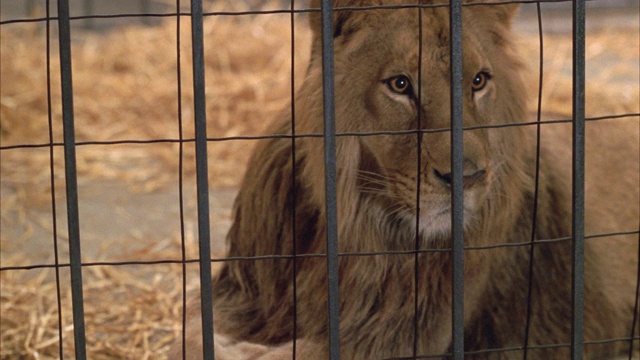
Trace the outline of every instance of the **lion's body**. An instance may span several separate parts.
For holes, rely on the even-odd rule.
[[[341,256],[339,266],[341,356],[346,359],[376,359],[413,356],[414,345],[418,355],[448,353],[451,345],[451,281],[449,204],[450,188],[446,182],[449,158],[449,132],[427,132],[420,136],[405,130],[449,128],[448,39],[447,9],[422,9],[422,37],[416,9],[338,12],[335,18],[336,124],[338,132],[405,131],[403,135],[341,136],[337,141],[339,249],[341,253],[379,253],[375,255]],[[525,345],[528,303],[530,307],[528,346],[570,343],[572,306],[571,297],[572,242],[571,237],[571,124],[542,124],[538,187],[536,192],[536,126],[518,126],[465,131],[465,246],[490,248],[465,250],[465,347],[467,351],[521,347]],[[327,357],[327,286],[325,257],[303,255],[324,253],[326,248],[322,139],[308,137],[295,139],[295,157],[291,139],[266,139],[257,146],[235,204],[234,222],[228,236],[230,257],[280,255],[284,257],[228,261],[214,280],[214,310],[217,358],[290,358],[295,336],[298,355],[306,360],[323,359]],[[513,7],[477,6],[464,8],[464,86],[482,71],[490,72],[488,87],[464,91],[464,126],[528,122],[524,107],[525,92],[518,73],[522,69],[510,47],[509,23]],[[640,197],[637,118],[588,122],[586,142],[586,205],[585,230],[587,235],[638,230]],[[591,238],[585,241],[585,341],[630,337],[633,325],[638,263],[638,233]],[[296,101],[295,134],[318,133],[322,130],[322,90],[317,18],[311,20],[317,31],[309,73]],[[629,340],[584,346],[588,358],[600,359],[629,352]],[[422,88],[412,96],[393,92],[385,80],[404,73]],[[528,350],[531,359],[565,359],[570,354],[567,346]],[[192,314],[187,333],[189,357],[200,355],[197,313]],[[522,350],[477,354],[474,358],[522,358]],[[272,131],[281,134],[291,134],[292,119],[287,113]],[[535,243],[529,297],[529,266],[535,207],[535,240],[558,240]],[[377,1],[337,1],[338,6],[369,5]],[[506,243],[518,246],[490,247]]]

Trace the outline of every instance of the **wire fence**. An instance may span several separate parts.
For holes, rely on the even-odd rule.
[[[366,8],[334,9],[331,0],[323,0],[321,10],[296,6],[292,0],[288,8],[268,10],[205,12],[202,0],[192,0],[188,12],[180,0],[175,1],[175,12],[148,14],[149,1],[140,1],[141,13],[105,15],[91,15],[91,1],[84,1],[86,15],[71,16],[69,0],[58,0],[55,17],[47,0],[44,17],[7,19],[0,21],[2,28],[24,22],[45,23],[46,32],[49,108],[49,143],[0,145],[1,152],[32,148],[50,149],[51,188],[55,190],[54,149],[64,148],[67,222],[69,242],[69,260],[63,260],[58,253],[58,225],[53,220],[54,264],[0,266],[0,272],[53,268],[57,285],[58,319],[63,318],[60,312],[61,282],[60,269],[70,268],[73,311],[74,358],[87,359],[85,315],[83,293],[83,268],[106,266],[181,264],[183,271],[183,282],[186,282],[186,265],[199,263],[201,291],[203,358],[214,359],[214,338],[212,272],[212,264],[222,262],[275,259],[325,258],[327,262],[328,326],[329,358],[340,359],[340,326],[339,259],[343,257],[368,256],[414,255],[417,263],[418,255],[431,252],[451,252],[453,259],[452,345],[450,354],[424,355],[418,353],[415,342],[412,359],[449,357],[458,360],[467,356],[518,351],[526,354],[528,350],[558,347],[571,348],[571,359],[582,359],[584,345],[608,342],[630,342],[629,360],[633,358],[633,346],[640,338],[635,332],[638,310],[637,298],[632,328],[629,337],[596,341],[584,341],[584,240],[602,237],[640,234],[640,230],[585,235],[585,122],[636,117],[639,113],[627,113],[593,117],[585,117],[585,0],[575,0],[572,6],[573,30],[573,118],[551,120],[544,123],[573,123],[572,216],[572,237],[537,239],[532,232],[530,241],[479,246],[464,245],[463,170],[462,136],[464,131],[519,126],[536,127],[538,132],[538,153],[540,149],[541,107],[539,102],[536,121],[513,124],[484,125],[468,127],[463,126],[462,51],[462,10],[464,6],[484,6],[480,4],[463,4],[461,0],[442,5],[409,5],[403,7],[416,8],[450,7],[451,69],[451,128],[395,131],[357,132],[337,132],[335,122],[333,24],[333,12],[348,10],[366,11]],[[194,102],[195,138],[184,137],[182,131],[182,109],[178,109],[179,137],[147,140],[75,141],[73,73],[72,68],[72,25],[74,21],[126,17],[190,18],[192,38],[192,67]],[[216,100],[205,93],[203,20],[211,16],[259,16],[267,14],[291,14],[292,32],[295,14],[320,13],[322,20],[322,41],[324,133],[277,135],[208,137],[206,103]],[[326,196],[325,203],[327,253],[297,253],[295,249],[293,255],[276,255],[211,258],[211,223],[209,195],[208,143],[225,141],[268,139],[273,138],[291,139],[295,155],[295,140],[303,138],[323,138]],[[181,170],[184,144],[195,144],[196,160],[199,259],[188,259],[184,247],[183,181],[182,170],[179,178],[182,243],[182,258],[156,261],[82,261],[78,181],[76,150],[84,146],[111,146],[121,144],[146,144],[169,143],[178,145]],[[336,139],[340,137],[421,134],[451,132],[452,236],[451,248],[424,250],[417,245],[414,251],[338,252],[338,233]],[[464,252],[509,247],[528,247],[530,251],[529,286],[532,282],[534,248],[536,244],[570,242],[573,247],[572,282],[572,333],[570,343],[539,345],[527,344],[530,322],[527,317],[525,342],[521,347],[465,351],[464,332]],[[51,28],[57,24],[60,65],[62,112],[64,136],[62,143],[54,141],[50,81],[52,44]],[[540,48],[540,75],[538,100],[542,98],[543,36],[540,3],[568,3],[564,1],[523,1],[500,1],[499,3],[536,3]],[[182,73],[179,65],[176,74],[178,81],[178,97],[182,96]],[[59,327],[60,358],[70,357],[63,353],[62,338],[63,330]],[[176,47],[176,58],[184,57],[178,35]],[[369,9],[391,9],[402,7],[383,5]],[[51,205],[56,214],[56,197],[52,194]],[[186,321],[186,307],[182,307],[183,329]],[[536,202],[539,170],[536,163]],[[418,268],[416,264],[415,286],[418,286]],[[535,227],[537,205],[534,206],[533,221]],[[416,321],[414,339],[418,338],[418,325]],[[291,78],[292,97],[296,86]],[[183,294],[183,303],[187,299],[185,290]],[[177,33],[181,31],[177,20]],[[26,6],[33,6],[32,0]]]

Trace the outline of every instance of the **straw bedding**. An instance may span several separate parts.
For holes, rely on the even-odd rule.
[[[73,41],[73,75],[77,141],[179,139],[178,85],[176,67],[176,20],[168,19],[156,27],[131,26],[116,29],[107,34],[81,33]],[[291,96],[291,33],[289,15],[269,15],[256,17],[209,17],[204,25],[208,136],[216,138],[260,135],[271,118],[287,105]],[[180,336],[182,309],[182,266],[177,264],[160,265],[92,266],[84,268],[84,299],[88,354],[91,359],[124,358],[162,358],[169,344]],[[62,334],[64,357],[73,358],[73,333],[69,270],[60,269],[61,314],[59,319],[54,269],[0,272],[0,359],[24,358],[46,359],[59,357],[59,330]],[[26,25],[0,28],[1,51],[0,134],[2,146],[49,143],[46,77],[45,36],[41,25]],[[638,66],[637,29],[589,34],[587,46],[587,64],[608,64],[588,70],[587,116],[638,112],[638,84]],[[161,191],[175,182],[179,161],[179,146],[176,142],[159,144],[78,146],[78,169],[81,182],[109,179],[129,184],[138,191]],[[0,152],[2,186],[13,190],[3,192],[1,204],[3,218],[10,212],[27,215],[34,210],[51,206],[49,148],[5,151]],[[546,36],[545,41],[545,65],[543,111],[565,119],[571,112],[571,45],[570,36]],[[236,141],[209,142],[210,184],[212,188],[236,187],[254,141]],[[184,139],[193,139],[192,84],[190,62],[190,24],[185,18],[180,25],[182,130]],[[53,47],[51,61],[53,142],[62,143],[59,66],[57,49]],[[179,237],[162,244],[153,244],[128,254],[126,258],[149,261],[181,258]],[[520,40],[530,71],[531,110],[536,109],[538,45],[537,36],[527,35]],[[303,74],[309,47],[309,32],[302,21],[296,28],[296,77],[299,84]],[[2,235],[2,267],[24,264],[30,254],[10,252],[12,240]],[[193,178],[195,159],[192,142],[185,142],[183,157],[185,178]],[[53,158],[57,186],[64,185],[62,147],[56,147]],[[198,288],[197,264],[188,264],[186,287],[189,294]],[[186,253],[187,258],[196,258],[196,253]]]

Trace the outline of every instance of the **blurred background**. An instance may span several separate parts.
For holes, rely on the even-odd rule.
[[[189,11],[190,4],[188,0],[173,1],[169,0],[70,0],[71,16],[107,15],[126,14],[160,14],[174,12],[179,2],[181,11]],[[0,4],[0,20],[21,19],[41,15],[46,0],[3,0]],[[289,9],[291,0],[203,0],[204,8],[222,4],[226,11],[264,10],[269,9]],[[632,14],[635,9],[637,16],[638,0],[587,0],[587,7],[590,17]],[[571,1],[543,3],[542,7],[545,17],[550,16],[555,18],[553,20],[549,19],[547,25],[553,26],[553,22],[566,23],[566,19],[560,19],[570,15]],[[73,24],[96,29],[103,29],[120,24],[123,20],[119,19],[104,20],[84,19]],[[295,0],[296,7],[300,9],[308,8],[309,0]],[[143,18],[138,20],[145,24],[157,23],[158,19]],[[527,5],[522,7],[524,13],[535,11],[535,6]],[[608,21],[608,26],[617,26],[624,25],[616,21]],[[623,16],[625,22],[632,21],[634,16]],[[55,16],[55,5],[51,12]]]
[[[74,107],[76,127],[80,220],[84,287],[88,353],[92,359],[129,358],[163,358],[169,344],[180,335],[183,284],[191,299],[197,299],[198,268],[196,263],[178,264],[183,259],[197,259],[197,223],[193,142],[180,142],[176,139],[193,139],[193,112],[190,17],[176,17],[176,0],[71,0]],[[46,0],[0,0],[0,359],[41,359],[72,358],[74,344],[68,267],[55,265],[69,262],[61,116],[59,67],[56,20],[51,20],[47,39]],[[255,140],[234,139],[263,135],[269,123],[287,107],[304,75],[309,55],[309,33],[303,13],[237,14],[249,11],[290,9],[290,2],[277,0],[204,0],[206,13],[204,28],[207,117],[208,150],[213,259],[221,259],[225,252],[224,238],[230,222],[232,204]],[[586,76],[586,116],[610,116],[640,113],[640,5],[638,0],[593,0],[587,2]],[[551,119],[571,118],[571,2],[542,3],[543,74],[539,74],[540,37],[536,4],[523,4],[516,20],[517,43],[525,62],[531,115],[537,111],[539,85],[542,78],[542,112]],[[189,13],[189,1],[179,1],[181,13]],[[109,265],[128,261],[142,261],[150,264]],[[296,0],[295,9],[304,9],[309,2]],[[50,1],[52,18],[56,16],[55,1]]]

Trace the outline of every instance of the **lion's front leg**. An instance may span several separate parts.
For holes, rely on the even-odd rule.
[[[224,360],[243,359],[251,360],[264,358],[263,356],[269,352],[270,348],[267,346],[245,342],[235,342],[230,338],[221,334],[216,334],[214,337],[214,350],[216,359]]]
[[[277,346],[270,346],[245,342],[237,342],[225,335],[217,333],[214,337],[214,349],[216,360],[274,360],[289,359],[293,358],[293,341]],[[322,359],[326,358],[324,347],[312,342],[304,340],[298,340],[296,343],[296,357],[308,360]],[[202,341],[193,339],[188,339],[185,347],[187,360],[197,360],[202,359]],[[168,359],[182,359],[182,345],[176,345],[169,353]]]
[[[280,360],[293,358],[294,346],[292,341],[286,343],[278,346],[268,346],[244,342],[232,343],[221,334],[221,339],[215,341],[215,349],[216,359],[255,360]],[[325,348],[319,344],[305,340],[297,340],[295,346],[296,358],[302,358],[306,360],[315,360],[326,359],[328,355]]]
[[[295,346],[296,358],[308,360],[313,360],[328,359],[328,353],[326,347],[319,343],[303,339],[297,339]],[[246,359],[254,360],[272,360],[289,359],[293,358],[294,346],[292,341],[291,341],[276,347],[265,347],[267,351],[256,357],[250,357]],[[237,358],[241,360],[245,358]]]
[[[268,352],[270,348],[264,345],[254,344],[243,342],[236,342],[227,336],[222,334],[214,334],[214,345],[215,359],[220,360],[262,359],[262,356]],[[190,360],[198,360],[203,358],[202,341],[200,332],[196,334],[188,331],[184,348],[185,359]],[[175,344],[168,352],[168,359],[183,359],[183,347],[181,342]]]
[[[292,341],[279,345],[272,346],[240,341],[237,341],[226,335],[217,333],[214,336],[214,350],[216,360],[276,360],[293,358],[294,342]],[[326,348],[320,344],[306,340],[297,340],[295,344],[296,357],[307,360],[326,359],[327,355]],[[188,327],[186,336],[185,353],[185,359],[190,360],[198,360],[203,358],[202,341],[200,331],[194,327]],[[183,350],[181,342],[175,344],[170,350],[168,354],[168,359],[183,359]]]

